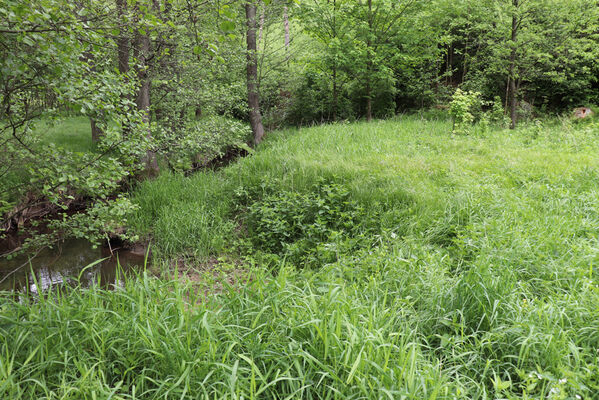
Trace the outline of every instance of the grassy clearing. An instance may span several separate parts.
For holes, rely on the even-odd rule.
[[[33,128],[36,132],[35,136],[41,138],[31,146],[39,152],[44,152],[49,144],[68,151],[79,152],[85,153],[94,151],[94,147],[91,138],[91,130],[89,118],[83,117],[68,117],[56,121],[50,120],[43,120],[37,123]],[[20,199],[12,193],[14,187],[17,187],[30,179],[30,175],[26,170],[15,170],[9,171],[0,177],[0,192],[8,192],[6,200],[18,202]]]
[[[79,152],[91,152],[95,150],[92,142],[90,120],[86,117],[68,117],[55,121],[43,120],[35,126],[35,130],[40,132],[41,141],[41,145],[53,144],[59,147],[70,151]]]
[[[5,303],[0,318],[0,396],[11,398],[118,398],[269,398],[344,399],[348,398],[467,399],[596,398],[599,391],[599,289],[594,275],[599,256],[598,128],[592,124],[573,127],[568,123],[525,127],[515,132],[492,132],[482,137],[449,136],[450,123],[409,118],[365,124],[342,124],[275,133],[257,153],[221,171],[201,173],[188,178],[168,174],[142,185],[133,196],[141,209],[131,220],[133,230],[152,237],[157,261],[166,263],[183,254],[198,262],[209,256],[228,254],[244,260],[250,282],[205,299],[203,289],[142,277],[111,293],[95,289],[32,304]]]

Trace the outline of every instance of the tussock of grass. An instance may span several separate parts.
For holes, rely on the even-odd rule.
[[[490,132],[483,137],[449,135],[450,123],[412,117],[369,124],[339,124],[273,134],[256,154],[218,172],[201,173],[188,178],[168,174],[141,185],[134,197],[141,210],[131,221],[133,230],[152,236],[158,260],[187,254],[200,259],[229,252],[244,259],[253,276],[246,287],[232,288],[206,302],[194,307],[195,293],[179,284],[142,277],[111,293],[94,289],[29,305],[7,302],[0,317],[0,395],[10,398],[105,398],[112,392],[115,398],[269,398],[344,399],[348,398],[467,399],[596,398],[599,391],[599,288],[595,277],[599,254],[598,128],[593,123],[573,127],[568,122],[526,126],[515,132]],[[316,189],[321,181],[336,183],[348,196],[338,208]],[[303,269],[306,258],[293,258],[289,249],[309,239],[309,254],[326,254]],[[327,216],[357,211],[346,220],[361,219],[354,230],[328,221]],[[332,210],[320,218],[310,213],[316,203]],[[263,238],[280,242],[275,246],[254,241]]]

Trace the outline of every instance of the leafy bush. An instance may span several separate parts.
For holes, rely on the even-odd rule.
[[[246,222],[250,239],[254,247],[267,252],[283,256],[294,264],[319,265],[335,261],[340,253],[346,253],[360,244],[376,224],[371,223],[362,206],[351,200],[349,191],[342,185],[337,183],[329,183],[321,180],[307,193],[273,191],[249,206],[247,212]]]
[[[509,119],[505,113],[505,110],[503,106],[501,98],[499,96],[495,96],[493,101],[490,104],[491,108],[488,112],[490,122],[501,127],[507,127],[509,123]]]
[[[485,134],[492,127],[503,128],[507,127],[509,123],[509,119],[506,115],[501,98],[496,95],[492,101],[483,100],[480,92],[476,91],[464,91],[457,89],[452,98],[450,106],[449,112],[453,120],[453,125],[452,132],[456,134]]]
[[[202,166],[217,158],[223,156],[230,148],[237,148],[248,149],[247,143],[252,132],[246,123],[233,119],[221,116],[210,116],[197,121],[192,121],[178,134],[160,132],[160,145],[172,170],[180,172],[191,169],[195,166]]]
[[[458,88],[452,98],[450,105],[450,114],[453,119],[453,133],[460,134],[468,134],[475,120],[475,115],[476,109],[481,107],[480,92],[469,91],[465,92]]]

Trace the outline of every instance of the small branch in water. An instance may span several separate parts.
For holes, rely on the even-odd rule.
[[[9,273],[3,278],[0,280],[0,284],[1,284],[5,281],[12,275],[14,274],[25,266],[31,263],[31,261],[46,247],[41,247],[37,252],[24,263],[20,266],[15,269]]]

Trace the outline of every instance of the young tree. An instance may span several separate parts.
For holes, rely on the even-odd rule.
[[[340,76],[351,61],[345,57],[347,53],[344,48],[349,44],[347,36],[347,20],[343,17],[347,10],[348,2],[344,0],[310,0],[302,3],[300,16],[306,27],[306,31],[322,45],[322,55],[314,60],[312,64],[329,77],[331,92],[331,99],[330,110],[334,122],[338,119],[339,107],[339,94],[346,80]]]
[[[250,122],[254,138],[254,144],[257,145],[263,140],[264,134],[264,128],[262,122],[262,117],[260,111],[260,101],[257,82],[258,82],[258,71],[257,52],[256,29],[257,31],[256,14],[257,6],[255,1],[247,1],[245,4],[246,22],[247,32],[246,30],[247,53],[247,80],[248,102]]]
[[[141,117],[127,98],[135,91],[135,86],[114,71],[113,58],[115,43],[103,28],[110,25],[111,13],[94,0],[74,4],[63,0],[29,0],[24,4],[12,1],[0,9],[0,143],[3,150],[0,155],[0,177],[22,176],[21,180],[0,179],[0,231],[19,231],[30,216],[41,218],[49,214],[61,216],[47,223],[55,228],[55,232],[36,236],[37,240],[28,242],[33,245],[47,244],[61,235],[74,235],[97,239],[99,234],[94,228],[109,222],[98,215],[120,215],[127,210],[127,202],[110,198],[125,178],[139,171],[141,155],[146,153],[147,142],[141,126]],[[57,145],[49,144],[42,145],[46,131],[33,129],[42,118],[46,120],[59,116],[65,109],[93,118],[103,115],[97,122],[105,133],[98,140],[96,152],[87,153],[75,152]],[[84,199],[91,199],[89,209],[74,216],[63,212]],[[130,130],[126,136],[121,132],[126,120]],[[39,99],[45,97],[52,98],[52,106]],[[40,10],[33,14],[27,10]]]
[[[390,85],[390,90],[393,91],[394,83],[392,69],[389,64],[390,60],[397,49],[392,40],[399,32],[401,25],[415,8],[418,0],[403,0],[399,1],[383,0],[359,0],[352,3],[348,16],[352,26],[354,47],[352,53],[356,61],[353,73],[355,78],[362,86],[366,103],[366,120],[371,121],[373,112],[372,105],[374,94],[375,85],[383,83]]]

